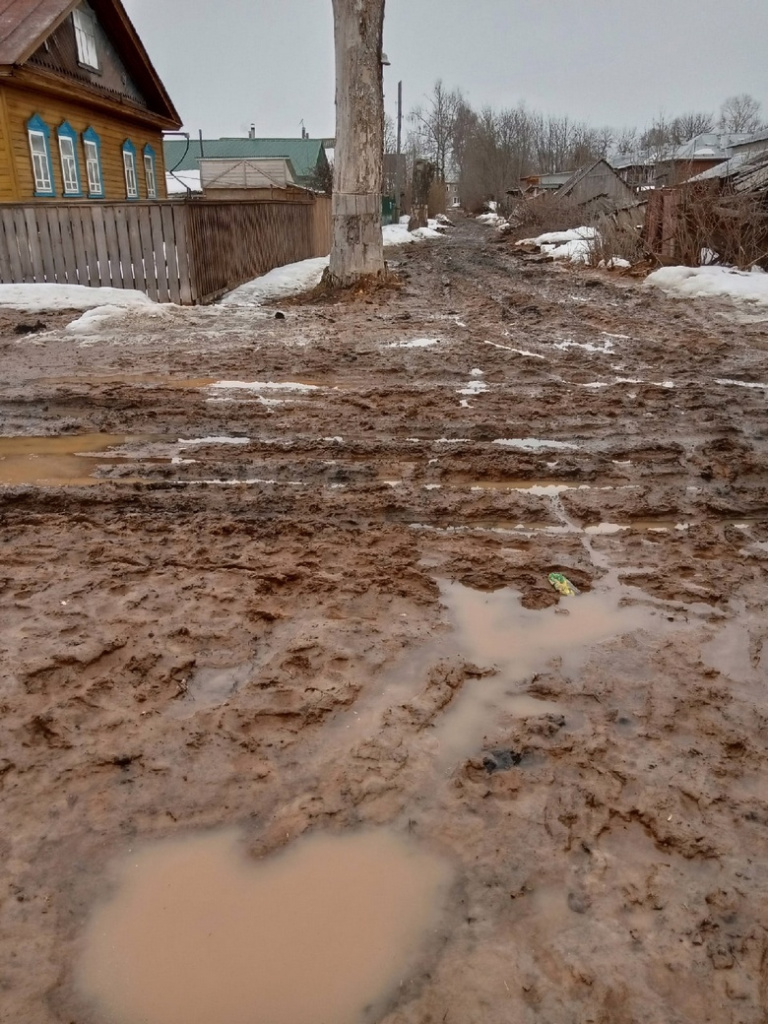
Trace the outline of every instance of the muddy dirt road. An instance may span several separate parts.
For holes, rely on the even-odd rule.
[[[398,292],[341,304],[258,309],[233,307],[108,314],[15,335],[13,316],[2,319],[0,402],[0,810],[0,1020],[19,1024],[173,1023],[191,954],[145,964],[131,988],[170,992],[170,1008],[135,1006],[88,983],[89,941],[110,943],[92,916],[120,891],[114,864],[155,841],[233,843],[250,857],[300,849],[299,837],[393,843],[441,867],[385,891],[395,916],[414,912],[414,883],[426,902],[410,955],[350,994],[333,1020],[382,1024],[759,1024],[768,1007],[768,624],[765,613],[768,586],[768,322],[737,306],[667,300],[624,278],[525,262],[472,222],[461,222],[448,239],[389,250],[406,283]],[[246,1000],[201,1019],[229,1024],[260,998],[239,959],[225,986]],[[218,875],[191,848],[179,904]],[[269,968],[286,994],[307,986],[307,975],[289,959]],[[332,908],[303,927],[299,907],[296,930],[310,930],[318,947],[331,945]],[[159,900],[149,900],[140,937],[162,936]],[[372,859],[361,890],[384,893],[388,870]],[[306,1019],[293,1007],[291,1022],[328,1020],[322,985]],[[546,577],[564,572],[581,593],[560,599]],[[389,935],[371,907],[371,933]],[[123,970],[117,951],[100,972]]]

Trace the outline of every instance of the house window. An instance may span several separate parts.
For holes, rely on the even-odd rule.
[[[152,146],[146,145],[143,152],[145,176],[147,193],[148,198],[153,199],[157,198],[157,191],[155,165],[155,154]]]
[[[34,181],[34,195],[39,196],[55,196],[54,188],[49,144],[50,130],[37,114],[27,122],[27,127]]]
[[[89,196],[94,198],[103,197],[104,193],[100,155],[100,138],[90,126],[83,134],[83,142],[86,161],[86,170]]]
[[[76,151],[77,134],[66,121],[65,122],[57,129],[64,191],[64,196],[82,196]]]
[[[127,198],[132,199],[137,199],[139,195],[136,168],[136,151],[134,145],[127,139],[122,148],[126,191]]]
[[[80,65],[99,71],[98,54],[96,44],[96,23],[94,15],[87,9],[81,8],[72,12],[73,23],[75,31],[78,59]]]

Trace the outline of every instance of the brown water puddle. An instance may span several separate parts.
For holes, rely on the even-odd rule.
[[[524,609],[516,591],[507,588],[490,593],[443,581],[440,588],[462,656],[481,666],[497,666],[499,674],[467,683],[436,727],[441,762],[446,766],[481,750],[487,728],[504,719],[566,712],[566,707],[535,699],[523,690],[525,681],[555,658],[562,659],[563,672],[573,673],[580,667],[593,645],[642,629],[660,631],[664,617],[658,610],[642,606],[621,604],[622,588],[615,586],[564,599],[555,607],[538,610]],[[569,714],[577,724],[581,716]]]
[[[446,863],[383,830],[334,837],[321,835],[300,840],[283,853],[259,862],[243,852],[236,829],[140,846],[115,866],[116,895],[95,910],[88,924],[76,973],[77,989],[93,1004],[100,1024],[244,1024],[362,1024],[365,1011],[390,996],[414,967],[436,929],[451,873]]]
[[[86,453],[103,453],[123,444],[145,440],[139,437],[123,435],[93,434],[49,437],[0,437],[0,485],[47,484],[77,486],[86,486],[102,483],[100,479],[93,476],[94,471],[99,465],[121,463],[125,457],[113,456],[100,460]]]

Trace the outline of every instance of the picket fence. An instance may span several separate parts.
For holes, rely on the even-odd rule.
[[[235,287],[278,266],[328,254],[331,244],[331,199],[319,196],[295,202],[220,200],[83,203],[72,202],[9,204],[0,205],[0,283],[51,283],[138,289],[156,301],[189,304],[208,304]]]

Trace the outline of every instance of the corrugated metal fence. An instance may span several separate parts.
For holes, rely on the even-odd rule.
[[[331,202],[327,197],[315,197],[310,202],[174,201],[105,203],[6,204],[0,206],[0,283],[54,283],[138,289],[156,301],[186,304],[208,303],[241,284],[278,266],[329,253],[331,242]]]

